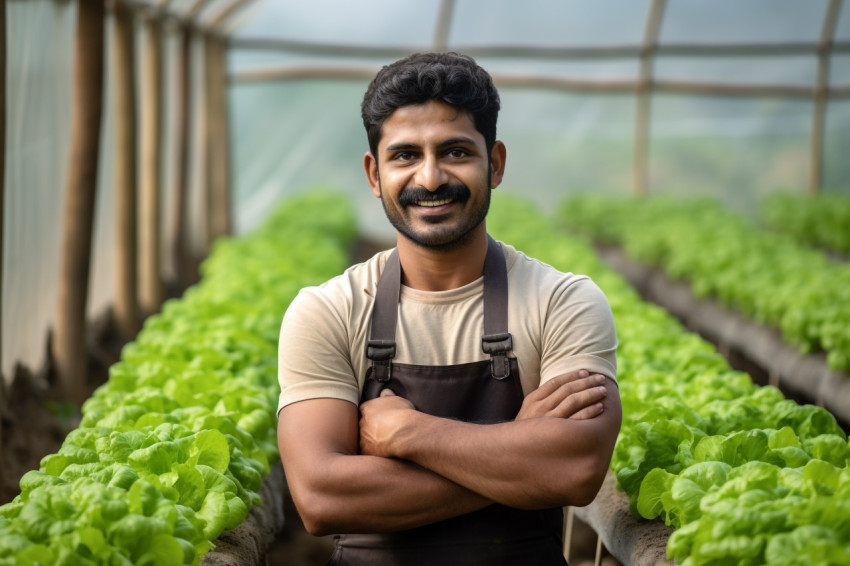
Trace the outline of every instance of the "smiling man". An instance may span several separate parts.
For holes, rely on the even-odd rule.
[[[558,271],[489,236],[485,227],[491,192],[503,181],[507,147],[495,137],[500,100],[489,74],[468,57],[453,53],[415,54],[383,68],[372,81],[363,99],[362,114],[370,149],[363,159],[367,181],[397,232],[397,245],[318,287],[304,288],[288,309],[282,324],[279,352],[280,399],[278,440],[288,485],[308,532],[338,535],[331,565],[563,565],[562,506],[587,504],[595,497],[608,467],[622,416],[616,384],[616,334],[609,306],[601,290],[587,277]]]

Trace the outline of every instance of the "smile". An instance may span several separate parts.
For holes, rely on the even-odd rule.
[[[414,203],[418,206],[427,207],[436,207],[445,205],[451,203],[453,199],[440,199],[442,200],[420,201]]]

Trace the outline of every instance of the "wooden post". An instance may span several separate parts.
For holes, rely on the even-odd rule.
[[[824,20],[818,51],[818,66],[816,82],[813,95],[813,120],[811,133],[808,190],[809,194],[815,195],[819,192],[822,184],[823,150],[826,110],[828,99],[830,60],[834,35],[842,0],[830,0]]]
[[[215,158],[213,150],[215,144],[214,95],[214,54],[213,37],[205,32],[201,37],[202,41],[202,70],[203,74],[201,103],[202,107],[200,114],[200,129],[201,157],[203,165],[200,170],[199,188],[200,192],[199,208],[201,224],[198,228],[203,235],[202,242],[202,249],[194,251],[200,255],[199,259],[205,257],[209,252],[210,246],[215,237],[213,226],[213,187],[216,177],[213,163]]]
[[[162,21],[159,14],[151,13],[144,19],[144,47],[141,146],[140,197],[139,256],[139,301],[142,312],[145,316],[159,311],[165,299],[162,277],[161,230],[161,190],[163,130],[162,77],[163,73],[162,40]]]
[[[169,244],[173,263],[172,268],[176,278],[176,286],[181,290],[188,286],[194,278],[190,266],[187,249],[188,190],[189,148],[191,121],[189,102],[190,94],[191,60],[192,30],[189,24],[181,24],[178,30],[179,52],[176,61],[176,91],[175,120],[177,125],[175,137],[174,185],[172,189],[170,205],[172,212],[171,238]]]
[[[441,0],[433,42],[433,50],[439,52],[447,51],[448,46],[448,37],[452,21],[454,10],[454,0]]]
[[[74,52],[75,62],[68,175],[66,183],[66,196],[58,292],[58,308],[55,332],[52,343],[52,353],[59,384],[67,400],[80,404],[85,400],[87,371],[86,326],[86,311],[91,254],[92,229],[97,179],[100,129],[102,110],[104,19],[104,0],[79,0]]]
[[[0,0],[0,297],[2,297],[3,279],[3,250],[4,242],[3,233],[5,228],[4,221],[5,167],[6,110],[6,61],[7,53],[6,30],[6,0]],[[2,371],[3,365],[3,357],[2,342],[3,336],[2,329],[0,329],[0,422],[2,422],[2,408],[5,404],[5,378]],[[0,466],[0,485],[4,485],[4,466]],[[2,454],[3,441],[2,434],[2,426],[0,426],[0,454]],[[2,320],[2,303],[0,299],[0,320]]]
[[[119,1],[114,4],[114,14],[112,71],[115,117],[115,166],[116,278],[115,317],[118,329],[125,339],[133,338],[140,328],[140,317],[138,304],[137,263],[137,164],[135,70],[134,14],[128,6]]]
[[[226,49],[224,40],[218,36],[207,36],[205,41],[206,63],[205,67],[206,85],[205,94],[206,125],[205,152],[207,160],[207,184],[209,209],[207,245],[210,245],[217,238],[228,235],[232,232],[232,206],[230,196],[227,109]]]
[[[232,234],[232,204],[230,182],[229,143],[227,88],[228,81],[226,60],[227,50],[227,42],[220,32],[233,15],[255,0],[234,0],[212,21],[205,36],[205,90],[204,157],[207,165],[204,170],[208,172],[203,190],[206,205],[207,245],[211,245],[214,239]]]
[[[637,195],[645,195],[648,191],[649,163],[649,143],[650,135],[649,131],[653,67],[658,35],[666,4],[666,0],[653,0],[648,17],[641,50],[640,78],[637,85],[636,96],[635,134],[633,164],[633,192]]]

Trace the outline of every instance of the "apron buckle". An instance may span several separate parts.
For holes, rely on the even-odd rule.
[[[490,364],[492,377],[498,380],[502,380],[506,378],[510,375],[510,366],[507,352],[512,351],[512,337],[510,333],[499,333],[501,334],[484,335],[482,338],[482,350],[491,356]]]
[[[385,383],[390,380],[391,374],[391,361],[394,357],[396,352],[396,345],[394,341],[380,340],[369,340],[367,343],[367,350],[366,355],[373,363],[373,371],[372,375],[375,380],[381,383]]]

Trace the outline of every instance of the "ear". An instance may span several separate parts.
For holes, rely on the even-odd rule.
[[[377,160],[371,152],[366,152],[364,156],[364,168],[368,183],[375,197],[381,198],[381,191]]]
[[[495,189],[502,181],[504,175],[506,159],[506,149],[505,145],[502,141],[496,140],[492,149],[490,157],[491,179],[491,189]]]

